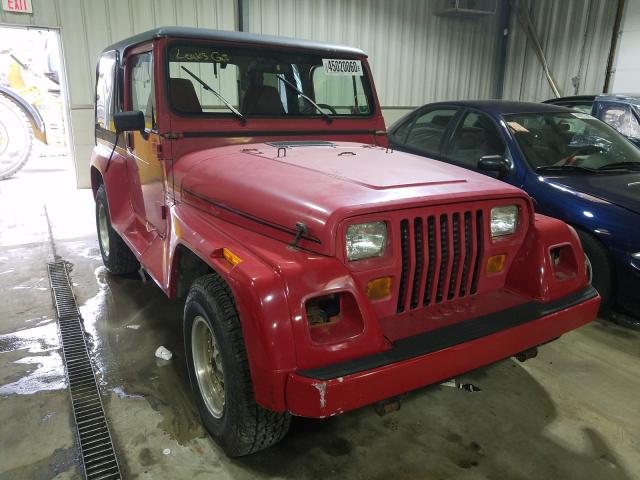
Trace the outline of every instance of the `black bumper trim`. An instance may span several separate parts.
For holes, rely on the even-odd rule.
[[[521,325],[587,301],[597,296],[597,291],[590,285],[585,289],[547,303],[535,302],[530,302],[512,307],[504,310],[398,340],[394,343],[393,347],[389,350],[337,364],[296,372],[301,376],[325,381],[368,370],[431,353],[439,350],[470,341]]]

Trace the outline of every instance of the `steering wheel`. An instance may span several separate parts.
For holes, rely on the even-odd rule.
[[[316,104],[320,107],[325,108],[330,111],[333,115],[337,115],[337,110],[336,112],[335,108],[330,105],[322,103],[321,103]]]

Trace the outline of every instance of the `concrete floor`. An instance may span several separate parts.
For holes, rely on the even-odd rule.
[[[452,479],[640,479],[640,334],[599,320],[540,349],[540,356],[523,364],[510,359],[466,375],[463,380],[483,389],[473,393],[445,386],[435,386],[408,394],[400,411],[380,417],[369,407],[324,421],[296,419],[286,440],[271,449],[243,459],[228,460],[201,427],[187,379],[181,335],[181,304],[167,300],[158,288],[135,277],[119,278],[108,276],[103,268],[94,231],[93,201],[89,191],[75,191],[68,157],[36,158],[15,178],[0,184],[0,479],[73,479],[82,477],[53,309],[46,276],[46,263],[57,255],[71,263],[74,288],[81,308],[119,460],[126,478],[155,479],[253,478]],[[154,350],[163,344],[176,354],[169,363],[155,359]]]

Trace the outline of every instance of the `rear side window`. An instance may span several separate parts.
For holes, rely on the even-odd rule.
[[[96,127],[116,132],[113,122],[113,117],[116,94],[115,84],[117,59],[115,50],[104,54],[100,59],[98,64],[97,73],[95,107]]]
[[[409,119],[397,128],[392,134],[393,139],[399,143],[404,144],[408,133],[412,125],[413,119]]]
[[[591,114],[592,108],[592,102],[588,101],[559,101],[557,102],[548,102],[555,105],[562,106],[584,113]]]
[[[410,130],[405,143],[406,145],[428,153],[440,153],[440,146],[443,138],[446,132],[457,113],[457,109],[435,109],[427,112],[417,117]]]
[[[131,110],[136,111],[143,111],[145,118],[145,127],[152,129],[156,129],[156,105],[154,87],[153,62],[151,52],[136,55],[131,62]]]

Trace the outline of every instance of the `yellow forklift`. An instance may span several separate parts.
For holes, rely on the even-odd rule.
[[[4,71],[0,71],[0,180],[9,178],[22,168],[30,157],[34,139],[46,144],[48,143],[45,122],[39,108],[45,95],[60,95],[58,67],[50,56],[48,63],[48,67],[43,75],[31,69],[29,65],[23,62],[10,50],[0,50],[0,57],[4,57]]]

